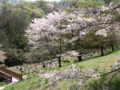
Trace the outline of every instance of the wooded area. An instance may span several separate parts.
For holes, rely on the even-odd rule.
[[[4,55],[0,53],[0,62],[11,68],[12,67],[21,67],[17,68],[23,75],[23,77],[27,73],[24,69],[24,65],[30,65],[39,64],[40,68],[45,70],[52,67],[63,68],[68,63],[67,65],[71,65],[75,63],[77,65],[87,60],[90,58],[101,57],[101,58],[107,55],[112,55],[109,53],[113,53],[120,50],[120,1],[118,0],[66,0],[56,1],[50,2],[42,0],[30,2],[23,0],[15,0],[17,1],[11,0],[0,0],[0,51],[5,53]],[[96,66],[96,72],[99,67]],[[32,67],[37,69],[37,66]],[[104,90],[102,89],[95,89],[98,90]],[[96,90],[94,89],[88,89],[91,90]],[[86,88],[82,90],[87,90]],[[109,67],[110,68],[113,66]],[[37,72],[39,71],[34,71]],[[74,89],[69,89],[72,90]]]

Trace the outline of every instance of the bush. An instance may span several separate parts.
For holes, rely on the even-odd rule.
[[[120,14],[116,14],[114,17],[114,20],[118,22],[120,22]]]
[[[120,73],[116,74],[105,76],[97,80],[91,80],[86,83],[82,89],[83,90],[120,90],[120,74],[118,74]]]
[[[101,1],[89,0],[79,0],[78,2],[73,5],[76,7],[99,7],[105,4],[103,3],[105,2]]]
[[[24,59],[24,52],[22,50],[18,49],[9,49],[7,52],[7,57],[9,57],[5,60],[5,64],[8,66],[21,65],[23,63]]]

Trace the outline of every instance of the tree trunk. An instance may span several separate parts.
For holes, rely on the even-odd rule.
[[[61,56],[59,56],[58,59],[58,63],[59,67],[62,67],[61,60]]]
[[[100,47],[101,51],[101,56],[104,56],[104,47],[102,46]]]
[[[46,67],[45,63],[41,64],[43,65],[43,68],[47,68]]]
[[[114,50],[114,46],[115,45],[111,44],[111,49],[113,53]]]
[[[60,37],[59,44],[59,50],[60,54],[59,52],[60,56],[58,56],[58,61],[59,67],[62,67],[61,60],[62,48],[62,39]]]
[[[80,54],[78,57],[78,62],[82,61],[82,56]]]

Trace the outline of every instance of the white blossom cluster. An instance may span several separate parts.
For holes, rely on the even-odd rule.
[[[42,43],[43,45],[43,42],[46,38],[53,43],[52,41],[53,41],[57,40],[66,35],[72,35],[72,38],[64,38],[64,40],[71,42],[77,39],[81,36],[84,35],[91,30],[96,28],[98,31],[97,30],[96,35],[101,35],[105,37],[107,37],[108,30],[109,31],[113,29],[118,30],[119,30],[119,23],[115,22],[113,23],[111,22],[114,17],[114,15],[109,13],[110,14],[100,14],[100,11],[97,9],[92,8],[88,9],[83,9],[84,10],[89,10],[87,11],[92,13],[82,13],[82,9],[72,11],[74,12],[70,12],[63,10],[65,11],[55,11],[42,18],[38,18],[34,19],[26,31],[26,34],[29,40],[29,44],[36,47],[40,47],[38,46]],[[97,14],[93,14],[94,11],[98,12]],[[101,11],[105,11],[105,10],[101,8]],[[118,11],[117,9],[116,11]],[[55,42],[54,43],[55,45]]]
[[[74,34],[80,36],[82,34],[84,34],[84,30],[83,28],[88,26],[86,25],[96,22],[96,19],[95,19],[91,17],[87,18],[83,17],[81,17],[81,14],[77,13],[78,14],[74,13],[69,13],[65,11],[60,11],[62,12],[53,12],[47,15],[46,17],[42,18],[38,18],[34,19],[26,31],[26,34],[29,40],[29,44],[35,46],[37,46],[37,44],[40,44],[39,41],[44,38],[47,37],[48,37],[50,41],[51,40],[59,39],[60,36],[66,34]],[[73,39],[77,38],[75,37],[73,38],[71,39]]]
[[[92,10],[94,11],[94,9],[92,9],[88,10],[93,13],[87,13],[86,14],[87,10],[84,14],[81,10],[74,10],[73,12],[65,11],[66,10],[60,11],[55,11],[42,18],[35,18],[29,26],[27,30],[26,31],[26,35],[29,41],[29,44],[28,44],[32,52],[32,54],[36,54],[35,53],[37,54],[36,58],[38,55],[41,59],[43,56],[43,60],[48,59],[52,52],[52,56],[54,54],[60,55],[58,54],[66,53],[64,52],[59,53],[60,49],[61,49],[60,46],[65,50],[66,47],[60,45],[65,45],[73,44],[73,42],[84,36],[91,30],[97,30],[95,34],[99,36],[102,36],[106,38],[108,35],[108,31],[115,30],[119,31],[120,34],[120,32],[119,23],[117,22],[112,23],[112,21],[114,17],[114,15],[110,14],[100,14],[99,10],[98,13],[94,15]],[[63,44],[60,44],[61,43]]]

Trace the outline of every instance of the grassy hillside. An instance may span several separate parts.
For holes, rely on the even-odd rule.
[[[105,71],[103,72],[108,71],[110,70],[113,63],[116,63],[114,62],[120,59],[120,51],[118,51],[120,50],[116,51],[110,54],[106,55],[102,57],[98,57],[92,58],[82,62],[78,63],[79,66],[84,69],[98,69],[98,71]]]
[[[66,62],[62,62],[63,66],[64,67],[59,68],[58,66],[54,67],[48,67],[47,69],[47,67],[44,69],[42,70],[45,71],[49,71],[47,72],[54,71],[58,71],[66,69],[72,64],[74,64],[78,66],[82,69],[96,69],[97,71],[102,73],[103,72],[109,72],[111,68],[111,67],[116,61],[120,59],[120,50],[116,50],[118,51],[115,51],[111,53],[101,57],[101,56],[92,57],[88,59],[82,61],[78,63],[79,62],[68,62],[70,63]]]
[[[118,51],[116,51],[108,55],[101,57],[97,57],[86,60],[79,63],[73,63],[75,64],[81,68],[84,69],[97,69],[99,73],[100,72],[108,72],[110,69],[112,64],[118,60],[119,58],[120,60],[120,50]],[[42,79],[37,77],[33,77],[27,80],[22,81],[15,84],[4,89],[7,90],[47,90],[46,88],[48,84],[48,80],[46,79]],[[63,80],[59,81],[55,89],[60,90],[65,90],[72,84],[76,82],[76,80]],[[67,64],[63,64],[65,65],[61,68],[55,67],[51,68],[47,68],[43,71],[46,72],[55,71],[59,71],[67,69],[70,66]],[[54,89],[49,89],[52,90]]]

